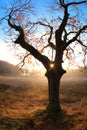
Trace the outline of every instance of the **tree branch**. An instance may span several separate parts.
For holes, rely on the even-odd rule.
[[[74,37],[66,43],[64,49],[70,44],[75,41],[76,41],[78,37],[82,32],[84,30],[87,28],[87,25],[84,26],[84,27],[80,29]]]
[[[49,46],[53,49],[55,50],[56,48],[53,42],[51,42],[53,31],[53,27],[51,25],[43,23],[40,21],[37,22],[33,24],[39,24],[43,26],[48,27],[50,30],[48,41],[48,45],[45,47],[43,48],[49,47]],[[44,34],[43,36],[45,36]]]
[[[67,4],[66,5],[66,6],[75,5],[86,3],[87,1],[85,0],[86,1],[75,2],[71,2]]]
[[[67,23],[69,14],[68,11],[68,6],[76,4],[78,5],[79,4],[86,3],[87,1],[85,0],[86,1],[76,2],[71,2],[67,4],[64,3],[64,0],[59,0],[60,4],[64,9],[64,16],[62,20],[62,22],[57,30],[56,29],[55,35],[57,38],[57,42],[59,38],[61,41],[62,34],[64,30]]]
[[[59,0],[60,4],[60,5],[64,7],[65,6],[64,1],[65,0]]]
[[[21,64],[22,64],[20,68],[22,68],[23,67],[25,63],[25,59],[31,54],[29,53],[27,54],[23,57],[23,58],[20,63],[16,64],[19,66]]]
[[[77,39],[76,41],[77,41],[83,46],[87,48],[87,46],[82,43],[82,41]]]
[[[65,11],[64,12],[64,16],[61,24],[58,29],[57,29],[55,33],[56,37],[58,37],[58,39],[61,39],[62,35],[63,32],[67,23],[68,17],[69,16],[67,6],[63,6]]]
[[[12,24],[11,21],[11,15],[9,15],[8,23],[10,27],[14,29],[19,32],[19,35],[15,42],[16,43],[20,44],[21,47],[25,49],[29,52],[30,52],[31,56],[32,55],[37,59],[44,65],[46,69],[49,69],[50,65],[49,67],[50,60],[48,59],[49,58],[44,55],[40,54],[38,50],[37,50],[31,45],[26,42],[24,36],[24,32],[21,26],[17,26]]]

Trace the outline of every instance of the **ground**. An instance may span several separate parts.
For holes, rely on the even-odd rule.
[[[48,94],[47,81],[45,77],[44,79],[44,76],[33,75],[27,76],[18,76],[20,77],[14,76],[0,76],[0,130],[87,130],[87,72],[73,71],[71,71],[66,74],[63,77],[61,81],[60,88],[60,99],[62,108],[65,112],[63,113],[57,117],[48,117],[46,114],[45,108],[46,108],[48,101]]]

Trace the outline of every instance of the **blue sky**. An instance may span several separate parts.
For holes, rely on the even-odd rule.
[[[50,12],[46,10],[50,10],[47,8],[53,0],[32,0],[33,5],[34,3],[35,9],[36,17],[34,15],[33,20],[34,18],[38,18],[39,17],[40,18],[45,17],[49,19],[49,18],[53,18],[57,15],[56,14],[58,15],[59,12],[59,15],[62,19],[61,14],[62,16],[62,10],[60,13],[58,10],[58,12],[54,14],[48,15],[49,13]],[[81,20],[83,25],[85,21],[87,24],[87,5],[85,6],[81,5],[80,7],[79,5],[80,12],[80,16],[81,16],[80,18],[79,16],[80,22]],[[6,7],[10,5],[9,3],[13,2],[13,4],[15,0],[0,0],[0,7],[3,7],[1,6]],[[0,11],[0,18],[3,14],[4,12],[1,8]],[[75,2],[79,1],[83,1],[81,0],[64,0],[69,2],[73,1],[77,1]],[[2,35],[4,35],[2,31],[0,31],[0,38],[4,36]],[[74,10],[70,13],[74,14]],[[1,24],[0,28],[2,26]],[[4,23],[5,25],[5,20]],[[23,1],[25,0],[21,0]]]
[[[47,11],[46,7],[48,7],[49,3],[53,1],[51,0],[32,0],[32,2],[35,8],[34,9],[36,16],[37,17],[39,17],[42,16],[40,17],[47,16],[47,12],[45,11]],[[11,5],[8,3],[14,3],[15,0],[0,0],[0,18],[1,17],[5,15],[4,11],[1,7],[8,7]],[[22,0],[22,1],[23,1],[24,0]],[[48,5],[47,6],[47,4],[48,4]],[[35,17],[35,16],[34,15],[34,17]]]
[[[52,17],[52,13],[51,15],[47,15],[50,13],[46,10],[50,10],[48,9],[47,8],[53,0],[32,0],[33,5],[34,3],[35,8],[36,18],[41,17],[39,18],[45,17],[49,18],[48,19]],[[80,16],[79,18],[81,22],[82,20],[82,25],[85,21],[87,24],[87,4],[86,7],[82,5],[80,7],[79,5],[80,13],[81,18]],[[3,7],[1,6],[5,7],[9,6],[9,3],[13,2],[13,4],[15,0],[0,0],[0,7]],[[58,11],[58,12],[53,15],[53,19],[56,15],[57,14],[59,13],[59,15],[62,19],[61,15],[62,13]],[[77,1],[75,2],[80,1],[84,1],[82,0],[64,0],[69,2],[73,1]],[[0,17],[3,15],[4,11],[0,9]],[[0,37],[4,36],[3,35],[3,33],[1,30],[0,32]],[[73,9],[72,14],[74,14],[74,10]],[[5,25],[5,20],[4,23]],[[25,0],[21,0],[23,1]],[[34,17],[35,19],[35,16]]]
[[[48,12],[46,11],[49,9],[45,9],[49,6],[50,6],[50,3],[54,0],[32,0],[32,4],[33,3],[35,7],[35,11],[38,17],[39,15],[39,17],[42,16],[40,17],[47,16]],[[15,0],[0,0],[0,7],[3,7],[1,6],[6,7],[10,5],[11,4],[8,4],[13,2],[13,4]],[[87,15],[87,4],[86,7],[82,5],[80,7],[79,5],[79,9],[82,11],[79,11],[84,13],[84,19]],[[65,0],[66,2],[69,1],[67,2],[76,1],[74,2],[80,1],[84,1],[82,0]],[[4,14],[3,10],[0,9],[0,16],[2,16],[3,12]],[[72,13],[74,12],[73,10]],[[23,1],[25,0],[21,0]],[[83,15],[82,16],[83,18]]]
[[[35,9],[37,16],[45,17],[45,16],[49,18],[50,17],[52,16],[48,16],[48,13],[50,13],[45,11],[49,10],[45,8],[49,6],[48,2],[49,3],[53,1],[54,0],[32,0],[32,3],[34,3]],[[80,13],[81,17],[78,18],[82,20],[82,25],[84,22],[87,23],[87,4],[85,8],[82,4],[81,6],[79,6],[80,11],[81,9]],[[13,0],[0,0],[0,8],[2,6],[6,6],[4,7],[9,6],[9,2],[15,1]],[[5,54],[5,53],[6,52],[6,53],[7,56],[7,53],[8,52],[9,55],[10,53],[11,52],[6,51],[7,49],[9,48],[7,46],[6,49],[3,49],[1,48],[5,48],[5,45],[1,45],[0,48],[0,50],[1,53],[1,50],[3,50],[2,53],[2,54],[0,53],[0,54],[1,55],[3,55]],[[0,31],[0,39],[2,38],[3,40],[4,36],[3,38],[4,35],[3,32],[4,31]],[[0,9],[0,18],[4,12],[3,13],[3,9],[2,12]],[[69,2],[73,0],[67,0],[65,1],[69,1]],[[1,40],[0,40],[0,44],[2,44],[4,43],[1,43]],[[74,0],[77,1],[82,1],[80,0]],[[3,52],[4,51],[5,51],[5,52],[3,54]],[[71,13],[74,14],[74,12]],[[59,14],[61,13],[60,11]],[[1,26],[2,26],[1,24],[0,28]],[[0,29],[1,30],[1,28]]]
[[[7,61],[9,61],[11,63],[15,64],[15,62],[18,62],[17,58],[13,58],[13,54],[14,55],[8,45],[9,44],[4,43],[3,38],[4,40],[4,35],[5,35],[3,31],[4,30],[0,31],[0,59]],[[46,2],[47,3],[52,0],[43,0],[45,1],[41,0],[32,0],[32,3],[34,3],[36,14],[38,14],[40,17],[40,14],[44,12],[45,11],[44,7],[46,6]],[[9,3],[13,1],[14,3],[14,0],[0,0],[0,7],[5,7],[9,6]],[[0,17],[3,17],[1,16],[5,13],[4,12],[1,8],[0,13]],[[0,28],[1,29],[3,27],[1,23]],[[5,25],[5,20],[4,23]]]
[[[45,12],[49,9],[46,9],[50,4],[53,0],[32,0],[32,4],[33,3],[35,7],[35,11],[38,16],[42,15],[43,16],[47,16],[47,13],[49,12]],[[10,5],[9,3],[13,2],[13,4],[15,0],[0,0],[0,8],[2,6],[6,7]],[[85,6],[81,5],[80,7],[79,5],[79,9],[82,11],[79,11],[84,13],[84,19],[87,15],[87,5]],[[76,1],[74,2],[80,1],[84,1],[82,0],[65,0],[66,2],[69,1],[67,2]],[[2,16],[3,12],[3,10],[0,10],[0,16]],[[73,10],[72,13],[74,12]],[[25,0],[21,0],[23,1]],[[83,15],[82,16],[83,18]]]

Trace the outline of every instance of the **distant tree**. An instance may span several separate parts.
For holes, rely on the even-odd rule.
[[[19,45],[23,48],[29,52],[29,54],[33,56],[39,61],[42,63],[46,70],[46,72],[45,76],[47,77],[48,81],[49,102],[47,106],[47,113],[50,114],[56,114],[61,112],[62,110],[60,103],[59,92],[60,82],[61,78],[66,71],[64,70],[62,66],[63,60],[63,56],[66,50],[66,54],[70,53],[69,49],[71,44],[75,44],[77,42],[84,46],[86,47],[86,44],[84,45],[84,40],[80,38],[82,38],[82,33],[86,34],[87,32],[87,25],[84,25],[80,24],[79,20],[75,19],[78,18],[78,14],[75,16],[71,9],[76,10],[80,8],[77,8],[81,5],[82,5],[86,6],[87,2],[86,0],[80,1],[75,1],[67,2],[64,0],[54,0],[54,4],[51,7],[52,11],[58,11],[52,14],[58,18],[52,19],[49,23],[50,16],[48,20],[46,19],[39,19],[39,21],[35,21],[33,15],[33,18],[34,22],[31,22],[30,16],[32,12],[32,8],[31,1],[29,0],[24,3],[20,0],[9,8],[6,13],[10,12],[9,13],[9,14],[0,20],[6,19],[10,28],[12,31],[10,35],[10,37],[12,36],[14,41],[14,39],[15,39],[14,43]],[[43,53],[46,48],[50,48],[51,57],[44,53]],[[42,31],[42,33],[37,33],[37,36],[36,34],[38,27],[40,32]],[[44,30],[46,31],[42,36],[43,31]],[[40,38],[37,37],[40,35],[42,35]],[[60,18],[60,13],[62,13],[61,17]],[[58,10],[61,9],[61,11]]]
[[[0,59],[0,75],[12,75],[10,76],[14,75],[12,76],[18,75],[18,76],[22,74],[22,72],[15,66],[5,61],[1,61]]]

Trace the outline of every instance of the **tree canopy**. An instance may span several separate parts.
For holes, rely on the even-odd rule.
[[[83,11],[85,6],[86,8],[87,4],[87,1],[74,1],[68,2],[60,0],[54,0],[53,2],[49,3],[49,14],[47,14],[46,16],[46,18],[42,16],[40,19],[38,16],[38,14],[35,14],[34,7],[31,0],[30,1],[24,0],[23,1],[19,0],[20,1],[15,1],[9,6],[4,8],[6,12],[5,11],[5,16],[0,19],[1,22],[5,20],[8,21],[8,30],[6,26],[7,35],[10,36],[10,40],[16,43],[21,45],[24,49],[26,49],[29,53],[26,54],[25,57],[29,56],[30,54],[32,55],[42,63],[46,68],[47,70],[49,67],[49,62],[51,62],[50,60],[54,61],[56,58],[57,53],[55,52],[58,52],[57,48],[59,48],[59,44],[56,42],[61,40],[61,44],[63,45],[63,50],[65,54],[65,55],[69,60],[75,58],[76,56],[74,52],[74,48],[72,48],[78,44],[78,43],[84,47],[87,47],[86,38],[87,26],[85,20],[86,22],[86,18],[84,13],[82,18],[81,13],[82,15],[81,8]],[[48,52],[48,57],[45,56],[43,52],[45,52],[45,48]],[[23,43],[21,41],[25,42],[25,44],[21,44]],[[73,43],[73,45],[71,46],[69,45]],[[47,19],[47,15],[48,15],[48,18]],[[63,57],[62,62],[64,59]],[[38,17],[37,19],[35,18]],[[46,49],[49,48],[48,50]],[[84,35],[84,39],[83,37]]]
[[[77,54],[75,55],[74,50],[75,48],[78,43],[82,46],[86,48],[87,48],[87,41],[86,43],[87,37],[86,35],[87,31],[87,25],[84,21],[86,14],[82,17],[80,13],[80,8],[84,10],[83,6],[87,6],[87,1],[85,0],[81,0],[77,1],[77,0],[73,1],[59,0],[54,0],[53,3],[49,4],[51,9],[50,15],[45,14],[43,15],[47,15],[47,19],[43,16],[41,18],[35,19],[35,15],[33,11],[33,7],[31,3],[33,1],[29,0],[25,0],[23,1],[19,0],[15,3],[11,4],[8,9],[6,7],[5,10],[7,11],[5,16],[1,18],[0,22],[1,21],[6,20],[10,29],[7,31],[8,35],[15,44],[19,45],[23,48],[28,52],[24,58],[25,58],[30,55],[31,55],[36,58],[36,59],[42,63],[46,70],[46,74],[45,74],[48,80],[49,94],[49,102],[47,107],[47,111],[52,114],[55,113],[55,114],[61,111],[61,107],[59,97],[59,92],[60,80],[62,76],[66,72],[62,66],[62,64],[64,61],[64,55],[65,53],[66,57],[71,58],[72,54],[76,56],[78,56]],[[44,52],[46,48],[50,48],[50,53],[48,49],[48,54]],[[86,53],[83,55],[86,56]],[[72,48],[72,44],[73,46],[74,48]],[[40,10],[41,12],[41,7]],[[33,15],[32,17],[30,16]]]

